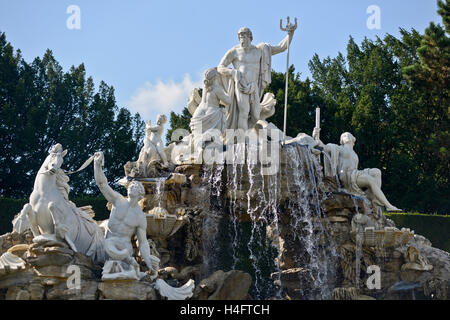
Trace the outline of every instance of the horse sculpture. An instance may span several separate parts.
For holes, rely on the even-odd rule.
[[[104,263],[105,259],[104,242],[104,236],[101,229],[90,215],[70,201],[68,197],[70,188],[68,183],[69,178],[61,167],[64,157],[67,153],[67,149],[63,151],[62,145],[58,143],[52,147],[47,157],[36,175],[33,192],[30,194],[29,203],[25,205],[19,216],[12,222],[17,230],[17,225],[21,225],[19,232],[24,231],[25,226],[29,226],[34,236],[33,242],[38,242],[52,240],[65,240],[73,251],[82,253],[91,257],[94,262],[99,263]]]

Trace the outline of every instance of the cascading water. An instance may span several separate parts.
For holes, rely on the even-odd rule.
[[[261,214],[262,211],[268,212],[272,210],[277,210],[277,192],[276,187],[278,179],[272,177],[271,188],[266,188],[260,165],[250,159],[245,160],[245,156],[248,152],[248,144],[239,143],[234,145],[233,158],[228,160],[225,172],[226,183],[224,184],[226,193],[221,195],[227,197],[227,202],[221,210],[226,213],[223,220],[224,224],[219,226],[220,232],[219,239],[216,243],[216,248],[221,247],[222,269],[227,270],[233,269],[242,270],[251,274],[253,279],[253,284],[251,290],[251,296],[256,299],[263,299],[273,296],[274,286],[269,274],[273,271],[275,251],[270,240],[266,236],[267,219],[265,219],[266,213]],[[204,177],[213,175],[205,172]],[[204,179],[204,183],[208,183],[208,179]],[[267,195],[267,190],[271,191]]]
[[[341,186],[339,178],[338,173],[336,172],[334,177],[335,179],[337,190],[339,191],[341,190]],[[325,152],[320,153],[327,159],[330,164],[332,162],[330,156]]]
[[[364,230],[360,230],[360,228],[357,228],[355,236],[355,287],[359,289],[360,281],[361,260],[362,256],[362,249],[364,233],[363,234]],[[350,197],[352,198],[354,204],[356,215],[359,214],[359,208],[355,198],[355,196]]]
[[[279,262],[279,256],[280,252],[279,243],[270,241],[267,235],[267,227],[270,223],[270,229],[276,239],[279,237],[278,218],[279,214],[278,210],[279,194],[281,191],[279,188],[279,175],[266,176],[267,180],[267,185],[265,182],[262,166],[252,161],[248,161],[246,166],[249,185],[247,193],[247,213],[250,218],[250,235],[247,244],[247,248],[253,271],[254,285],[253,295],[255,299],[261,299],[271,297],[275,294],[279,298],[281,294],[280,290],[276,291],[273,282],[270,278],[270,274],[273,269],[278,272],[280,271]],[[276,262],[274,267],[274,259]]]
[[[228,231],[231,242],[231,258],[232,262],[231,269],[237,269],[241,262],[239,255],[241,244],[241,236],[239,220],[242,212],[241,209],[241,198],[243,187],[244,169],[246,145],[243,143],[238,143],[233,146],[235,151],[231,153],[233,157],[232,160],[228,159],[226,174],[227,179],[226,186],[228,202],[227,204],[228,220]]]
[[[269,275],[272,273],[279,278],[273,279],[280,284],[282,250],[280,243],[280,232],[282,215],[289,215],[293,225],[288,226],[292,232],[290,236],[298,246],[295,261],[296,266],[306,269],[313,280],[309,288],[302,288],[304,297],[308,299],[326,299],[330,297],[335,275],[334,259],[337,254],[326,224],[321,217],[318,183],[321,178],[320,166],[309,150],[298,145],[288,145],[283,150],[286,162],[280,171],[273,175],[264,175],[261,164],[248,161],[243,165],[236,162],[227,165],[227,179],[229,230],[231,239],[232,269],[241,268],[252,274],[253,282],[251,293],[255,299],[265,299],[273,297],[281,298],[281,288],[277,291]],[[240,221],[245,213],[249,221],[245,230],[244,223]],[[270,240],[266,233],[270,229]],[[246,243],[246,248],[242,248],[242,242]],[[248,262],[242,261],[248,258]]]
[[[218,255],[220,248],[216,243],[219,232],[219,224],[222,217],[222,211],[221,196],[223,187],[222,183],[223,165],[211,166],[204,166],[203,168],[203,173],[202,178],[203,182],[203,186],[206,186],[203,196],[203,200],[205,204],[209,202],[209,211],[203,216],[202,231],[202,241],[203,263],[203,268],[202,272],[204,276],[208,276],[216,270],[218,265]]]
[[[267,255],[267,258],[272,258],[275,263],[275,268],[274,272],[275,278],[271,279],[277,284],[277,288],[275,295],[277,299],[282,299],[282,290],[280,286],[279,287],[280,281],[281,268],[280,263],[281,259],[280,232],[280,211],[279,205],[280,195],[282,191],[281,188],[281,183],[278,182],[281,180],[280,171],[278,174],[269,176],[267,186],[268,193],[267,202],[265,202],[266,198],[262,196],[262,203],[267,203],[267,205],[261,213],[261,217],[264,218],[266,225],[266,230],[270,225],[271,236],[269,240],[269,243],[274,250],[275,248],[276,255],[273,259],[272,255]],[[261,195],[265,195],[263,191]],[[261,169],[261,176],[262,174],[262,167]],[[269,219],[265,218],[269,216]]]
[[[156,183],[154,185],[155,202],[155,206],[160,207],[161,207],[163,199],[164,192],[165,180],[164,178],[154,178],[156,179]]]
[[[287,210],[292,218],[293,222],[291,238],[293,242],[299,245],[294,256],[296,266],[306,269],[309,273],[312,282],[309,288],[301,288],[303,297],[307,299],[329,299],[335,277],[335,259],[337,255],[335,247],[328,230],[326,219],[321,219],[320,196],[318,189],[318,180],[322,177],[320,166],[316,158],[304,147],[297,145],[285,146],[286,154],[286,163],[283,176],[286,180],[286,188],[290,197],[286,201]]]

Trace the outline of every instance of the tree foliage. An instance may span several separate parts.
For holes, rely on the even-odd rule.
[[[0,157],[2,165],[0,169],[0,195],[8,197],[21,197],[28,196],[32,190],[35,175],[46,157],[51,146],[56,143],[60,143],[69,150],[62,166],[68,170],[75,170],[96,151],[101,150],[105,153],[106,175],[112,181],[123,175],[123,164],[138,155],[143,133],[143,122],[138,114],[133,115],[127,110],[116,105],[113,88],[102,81],[96,91],[92,77],[86,77],[85,65],[73,66],[65,73],[54,57],[51,51],[47,50],[42,58],[36,58],[31,64],[24,61],[19,50],[15,51],[7,41],[5,33],[0,33],[0,146]],[[75,195],[99,193],[93,179],[93,171],[90,167],[84,171],[70,176],[72,191]]]
[[[189,112],[187,108],[188,107],[185,107],[180,114],[173,112],[170,113],[169,126],[170,126],[167,131],[166,136],[166,143],[169,144],[175,139],[175,140],[179,137],[172,136],[175,130],[178,129],[183,129],[189,131],[190,131],[189,124],[190,124],[190,120],[192,116]]]

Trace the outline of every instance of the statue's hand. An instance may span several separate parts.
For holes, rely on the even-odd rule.
[[[295,29],[290,29],[289,32],[289,37],[292,39],[294,35],[295,31]]]
[[[103,152],[99,151],[94,154],[94,163],[96,164],[100,164],[102,167],[104,163],[104,156]]]
[[[320,130],[322,129],[315,127],[314,126],[312,137],[315,139],[313,140],[318,140],[320,136]]]
[[[153,255],[150,255],[151,263],[152,264],[151,268],[148,268],[154,271],[154,272],[158,272],[157,271],[160,267],[160,259],[157,257]]]

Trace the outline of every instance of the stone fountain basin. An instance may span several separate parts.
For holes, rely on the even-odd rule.
[[[169,214],[166,209],[160,207],[156,207],[146,214],[147,224],[147,235],[153,238],[157,238],[164,239],[171,236],[177,232],[183,225],[189,221],[188,217],[174,214]]]

